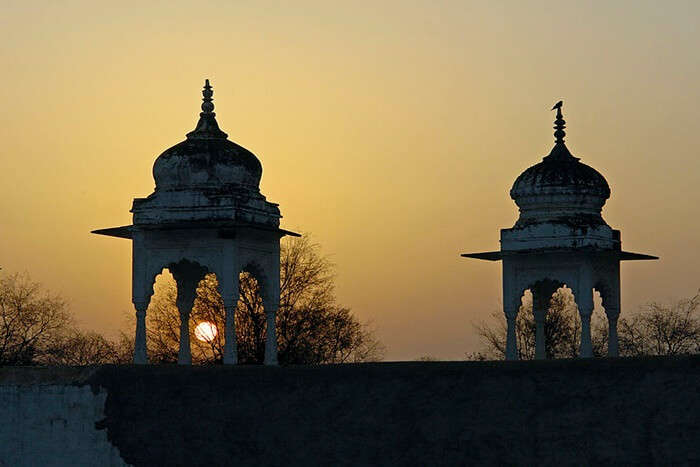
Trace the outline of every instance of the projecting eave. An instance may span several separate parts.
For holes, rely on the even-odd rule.
[[[276,227],[267,226],[262,224],[238,223],[238,224],[222,226],[219,231],[219,233],[222,237],[229,238],[235,237],[237,231],[246,229],[262,231],[275,232],[281,237],[286,236],[299,237],[303,236],[301,234]]]
[[[132,225],[117,227],[110,228],[93,230],[91,233],[95,234],[108,236],[121,238],[132,239],[134,228],[133,224]]]
[[[146,225],[130,225],[111,228],[93,230],[91,233],[95,234],[128,239],[132,239],[134,231],[141,230],[167,230],[182,229],[205,228],[213,228],[218,229],[220,235],[225,238],[233,238],[237,230],[247,229],[268,231],[277,233],[281,237],[285,236],[302,237],[299,233],[261,224],[250,224],[225,221],[221,222],[204,223],[186,222]]]
[[[461,254],[462,257],[491,261],[497,261],[502,260],[505,256],[538,254],[549,253],[557,253],[561,254],[572,253],[586,253],[598,255],[602,255],[616,257],[619,261],[640,260],[655,260],[660,259],[656,256],[616,250],[602,250],[579,248],[581,249],[549,249],[527,250],[517,250],[497,251]]]
[[[461,254],[462,257],[465,257],[478,259],[492,261],[498,261],[502,259],[503,255],[502,251],[493,251],[491,252],[469,253]]]
[[[656,260],[660,258],[656,256],[630,252],[621,251],[619,254],[619,258],[621,261],[630,260]]]

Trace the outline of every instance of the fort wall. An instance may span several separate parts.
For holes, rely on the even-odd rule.
[[[0,465],[186,465],[388,465],[541,464],[545,465],[624,464],[700,464],[700,357],[677,358],[617,359],[517,362],[420,362],[290,367],[240,366],[236,367],[110,366],[91,368],[0,368]]]

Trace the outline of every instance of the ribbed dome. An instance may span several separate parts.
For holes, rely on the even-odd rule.
[[[214,106],[211,99],[213,92],[207,79],[203,93],[204,97],[199,121],[196,128],[187,135],[187,139],[163,152],[156,160],[152,168],[157,190],[215,190],[223,193],[244,190],[258,191],[262,172],[262,165],[253,153],[227,139],[227,134],[220,130],[215,119]]]
[[[567,222],[595,224],[604,223],[601,214],[602,207],[610,195],[610,188],[604,177],[592,167],[582,163],[570,153],[563,140],[565,123],[558,107],[555,136],[557,141],[550,154],[539,163],[525,170],[515,181],[510,192],[511,197],[519,207],[521,212],[517,225],[521,225],[536,222],[562,221]]]
[[[262,165],[255,155],[246,149],[226,139],[206,139],[190,138],[166,150],[156,159],[153,169],[153,174],[157,190],[190,189],[220,189],[226,191],[239,189],[258,190],[262,172]]]
[[[589,195],[606,199],[610,196],[610,191],[608,183],[600,173],[591,167],[580,162],[578,158],[571,156],[563,143],[554,147],[551,154],[543,159],[543,161],[527,169],[516,179],[510,192],[512,198],[517,202],[520,198],[531,196],[564,194],[569,195]],[[555,154],[565,151],[569,156],[559,157]]]

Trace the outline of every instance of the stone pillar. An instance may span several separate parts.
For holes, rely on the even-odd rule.
[[[143,245],[143,232],[137,231],[134,234],[132,246],[132,302],[136,311],[136,325],[134,341],[134,347],[133,364],[148,364],[147,347],[146,316],[147,309],[151,298],[153,294],[153,286],[154,278],[161,269],[148,263],[149,256]]]
[[[133,302],[136,310],[136,324],[133,363],[136,364],[147,364],[148,362],[146,340],[146,321],[145,321],[148,302],[146,301]]]
[[[239,297],[239,275],[236,268],[230,265],[219,279],[219,289],[224,304],[225,314],[224,344],[223,355],[223,363],[227,365],[234,365],[238,363],[237,345],[237,341],[235,319],[235,314]]]
[[[196,296],[196,290],[199,283],[206,273],[206,269],[198,264],[185,260],[183,260],[178,263],[171,265],[169,268],[177,284],[177,296],[176,303],[180,317],[180,330],[179,341],[178,364],[185,365],[190,365],[192,362],[189,329],[189,318]]]
[[[516,332],[516,320],[520,305],[520,298],[521,294],[518,291],[515,280],[515,271],[513,265],[510,260],[504,258],[502,269],[503,293],[503,299],[504,313],[506,317],[507,327],[505,360],[518,360],[518,354]]]
[[[619,310],[610,310],[606,309],[606,313],[608,320],[608,357],[619,357],[618,333],[617,328],[617,323],[619,315]]]
[[[223,357],[223,364],[234,365],[238,363],[237,346],[237,341],[235,321],[235,314],[237,306],[237,295],[235,301],[231,298],[227,300],[224,300],[225,314],[224,352]]]
[[[261,284],[261,289],[263,296],[263,305],[266,316],[266,343],[264,365],[278,365],[278,345],[276,331],[276,315],[280,305],[280,260],[279,249],[277,249],[274,254],[269,257],[264,267],[264,280]]]
[[[549,279],[545,279],[537,282],[531,287],[533,312],[536,332],[535,337],[535,359],[546,359],[546,334],[545,329],[546,319],[546,315],[550,307],[552,296],[557,290],[561,284]]]
[[[276,318],[277,306],[265,306],[265,312],[267,320],[266,327],[266,344],[264,365],[278,365],[277,353],[278,349],[277,347],[276,326]]]
[[[581,335],[580,352],[579,356],[582,358],[589,358],[593,357],[590,322],[591,322],[592,308],[586,309],[579,307],[579,311],[581,322]]]
[[[590,263],[585,263],[581,269],[577,286],[574,290],[574,294],[578,308],[581,322],[581,336],[579,356],[582,358],[589,358],[593,357],[590,323],[594,305],[593,298],[592,267]]]
[[[545,323],[546,311],[545,309],[540,308],[533,310],[534,317],[536,329],[535,342],[535,359],[541,360],[542,359],[546,359]]]
[[[189,365],[192,363],[190,338],[189,331],[189,318],[193,306],[197,288],[191,287],[195,290],[181,290],[181,285],[178,285],[178,296],[176,302],[180,318],[179,348],[178,357],[178,364],[183,365]],[[189,288],[186,284],[183,288]]]
[[[516,336],[516,326],[517,310],[506,310],[507,331],[506,342],[506,360],[518,360],[518,354]]]

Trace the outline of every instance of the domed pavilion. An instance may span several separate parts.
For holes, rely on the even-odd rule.
[[[567,286],[573,292],[581,319],[580,357],[593,357],[590,323],[594,305],[593,290],[599,291],[608,320],[608,356],[618,356],[617,320],[620,312],[620,260],[652,260],[658,257],[622,251],[620,231],[610,228],[601,215],[602,208],[610,194],[609,184],[601,174],[572,155],[565,144],[565,122],[561,114],[561,102],[556,105],[555,144],[550,153],[539,163],[525,170],[514,182],[510,195],[520,209],[520,215],[513,228],[501,230],[501,251],[465,254],[461,256],[493,261],[502,260],[503,304],[507,322],[506,359],[517,360],[516,320],[524,291],[529,289],[533,297],[533,311],[536,325],[535,358],[545,359],[545,318],[552,296],[560,287]]]
[[[279,228],[281,215],[277,204],[267,201],[259,189],[263,166],[253,153],[229,140],[227,134],[220,130],[215,118],[212,89],[207,79],[203,91],[202,110],[196,128],[186,135],[186,139],[163,152],[156,160],[153,167],[155,191],[147,197],[133,199],[133,225],[96,230],[96,234],[131,239],[133,243],[132,300],[136,310],[136,323],[134,363],[143,364],[148,362],[146,347],[146,312],[152,295],[155,278],[165,268],[169,269],[177,284],[177,306],[181,320],[178,363],[190,365],[189,317],[196,295],[197,286],[207,273],[215,273],[225,308],[224,351],[224,364],[237,364],[235,311],[239,296],[239,273],[248,271],[258,280],[267,321],[265,364],[277,364],[277,348],[275,320],[280,294],[280,239],[286,235],[299,235]]]

